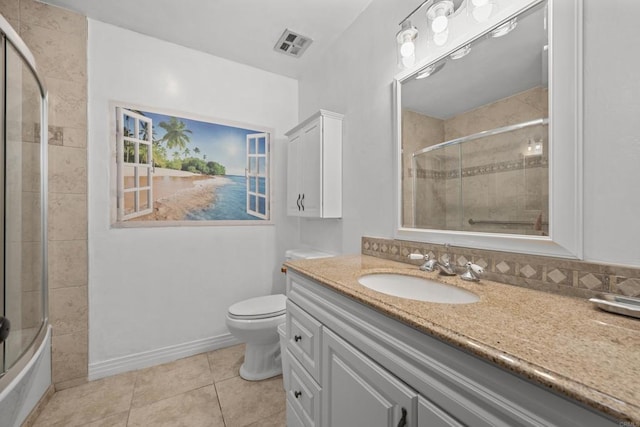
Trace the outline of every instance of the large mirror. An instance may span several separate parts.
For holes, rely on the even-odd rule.
[[[398,228],[401,233],[422,237],[427,241],[454,243],[473,242],[473,246],[493,249],[514,250],[503,242],[519,241],[517,251],[576,257],[581,255],[574,234],[566,240],[562,233],[550,235],[568,219],[553,210],[563,204],[554,202],[551,162],[575,161],[576,151],[572,144],[576,137],[573,131],[564,132],[563,141],[554,140],[550,125],[550,61],[549,18],[552,0],[532,2],[511,15],[472,35],[462,44],[454,44],[429,61],[425,61],[396,80],[399,187]],[[569,99],[577,93],[556,94],[557,99]],[[567,143],[569,149],[557,150],[553,144]],[[578,200],[579,194],[565,194],[566,198]],[[467,13],[462,6],[456,13]]]

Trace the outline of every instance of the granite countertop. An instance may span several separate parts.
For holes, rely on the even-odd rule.
[[[478,283],[421,271],[416,266],[364,255],[350,255],[323,259],[290,261],[285,264],[288,268],[315,280],[386,315],[517,373],[621,420],[640,427],[640,320],[601,311],[586,300],[558,295],[484,280]],[[368,289],[357,282],[358,277],[372,273],[397,273],[433,279],[469,290],[481,298],[476,304],[442,304],[417,301],[387,295]]]

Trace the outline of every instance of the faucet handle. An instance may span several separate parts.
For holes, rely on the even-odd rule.
[[[484,269],[480,266],[476,264],[469,262],[467,262],[467,268],[471,268],[476,274],[482,274],[484,273]]]
[[[478,265],[467,261],[466,265],[467,271],[460,276],[462,280],[477,282],[480,280],[480,275],[484,273],[484,269]]]

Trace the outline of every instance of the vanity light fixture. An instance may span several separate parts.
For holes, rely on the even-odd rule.
[[[412,66],[415,61],[415,40],[418,35],[418,31],[416,27],[412,26],[409,20],[403,21],[401,30],[397,33],[396,38],[398,50],[398,60],[400,66],[406,68]]]
[[[516,28],[517,24],[517,18],[514,18],[496,28],[489,33],[490,37],[494,38],[498,38],[504,36],[508,34]]]
[[[433,34],[433,40],[436,45],[441,46],[445,44],[448,38],[449,32],[449,17],[454,11],[454,5],[452,0],[440,0],[429,7],[426,14],[429,26]]]
[[[441,46],[447,42],[449,36],[450,26],[450,17],[468,1],[495,1],[493,0],[424,0],[408,15],[399,23],[401,29],[396,35],[398,63],[401,67],[406,68],[413,66],[415,62],[415,40],[418,35],[418,29],[411,25],[410,19],[419,11],[426,7],[427,9],[426,15],[430,37],[436,45]]]

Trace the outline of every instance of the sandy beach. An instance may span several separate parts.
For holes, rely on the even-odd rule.
[[[228,178],[217,176],[200,175],[182,171],[176,171],[168,169],[156,168],[153,178],[153,213],[133,219],[131,221],[173,221],[184,220],[187,213],[208,207],[213,204],[216,188],[227,184],[231,182]]]

